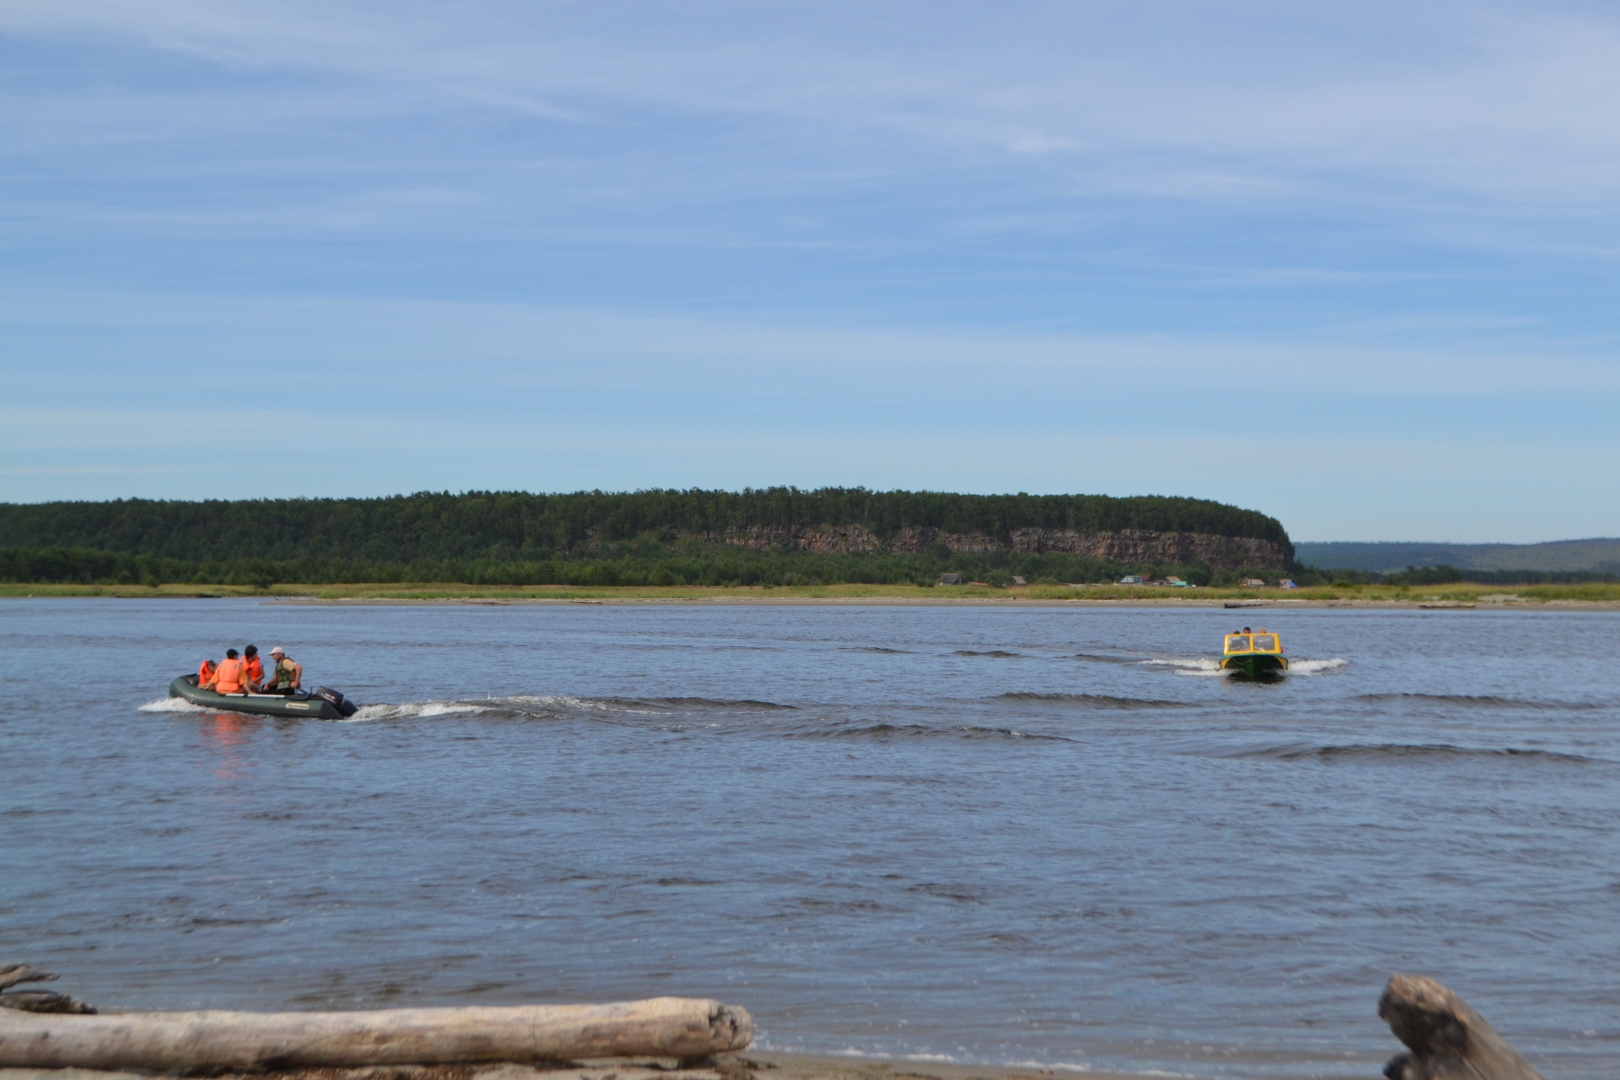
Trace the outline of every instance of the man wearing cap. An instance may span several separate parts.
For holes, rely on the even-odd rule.
[[[301,688],[302,666],[286,656],[284,649],[276,645],[270,652],[272,664],[269,677],[266,681],[262,692],[274,694],[291,694]]]

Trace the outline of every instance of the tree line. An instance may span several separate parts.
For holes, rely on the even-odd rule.
[[[683,541],[755,528],[863,526],[885,543],[905,529],[922,527],[960,534],[979,533],[1005,543],[1014,529],[1037,528],[1090,532],[1132,529],[1266,539],[1293,550],[1282,524],[1268,515],[1208,500],[1154,496],[1119,498],[1091,495],[985,495],[834,488],[775,487],[734,492],[692,489],[544,494],[514,492],[422,493],[388,498],[178,501],[131,500],[0,505],[0,548],[115,553],[199,566],[266,562],[286,566],[342,565],[404,568],[443,563],[513,566],[646,559],[648,545],[667,550],[683,547]]]
[[[1344,569],[1325,569],[1308,566],[1298,567],[1294,578],[1299,585],[1339,585],[1377,584],[1422,587],[1466,582],[1480,584],[1519,585],[1554,584],[1567,585],[1612,582],[1620,582],[1620,574],[1585,571],[1489,570],[1461,569],[1447,565],[1421,567],[1407,566],[1404,570],[1385,572]]]
[[[1127,565],[1062,553],[949,553],[937,549],[917,554],[830,554],[795,551],[758,551],[710,546],[674,551],[630,551],[606,558],[585,557],[549,560],[425,559],[407,563],[325,558],[194,561],[87,549],[41,548],[0,548],[0,582],[99,585],[243,585],[267,588],[277,584],[425,583],[450,582],[474,585],[805,585],[850,583],[934,585],[943,573],[958,573],[965,579],[1006,587],[1016,575],[1033,584],[1116,582],[1125,573],[1177,576],[1197,585],[1232,584],[1248,575],[1275,575],[1275,571],[1247,570],[1212,571],[1204,565]]]

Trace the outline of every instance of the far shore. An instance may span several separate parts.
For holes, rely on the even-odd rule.
[[[1620,583],[1512,586],[1460,583],[1432,586],[1359,585],[1300,588],[1179,588],[1132,585],[1039,585],[1003,588],[982,584],[925,587],[912,585],[705,586],[518,586],[447,583],[357,583],[332,585],[280,584],[266,588],[236,585],[170,584],[156,586],[120,585],[0,584],[0,598],[47,597],[159,598],[253,598],[287,604],[567,604],[916,605],[965,605],[1019,607],[1188,607],[1456,609],[1620,609]]]

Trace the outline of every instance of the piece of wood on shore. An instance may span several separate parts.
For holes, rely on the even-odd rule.
[[[1391,978],[1378,1003],[1378,1013],[1411,1052],[1393,1057],[1383,1072],[1391,1080],[1542,1080],[1540,1074],[1457,995],[1433,978],[1395,974]]]
[[[46,991],[36,990],[5,992],[21,984],[55,981],[58,975],[36,969],[24,963],[0,963],[0,1009],[53,1013],[94,1014],[96,1010],[84,1002],[67,995]]]
[[[0,963],[0,991],[26,983],[55,981],[58,977],[55,973],[47,972],[33,968],[25,963],[14,962],[10,963]]]
[[[705,999],[658,998],[640,1001],[591,1005],[437,1008],[315,1013],[258,1013],[215,1011],[73,1015],[0,1012],[0,1067],[197,1072],[286,1070],[291,1068],[489,1062],[540,1062],[613,1057],[697,1058],[745,1048],[752,1040],[752,1018],[746,1010]]]

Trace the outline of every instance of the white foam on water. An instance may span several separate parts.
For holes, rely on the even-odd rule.
[[[623,702],[564,696],[514,695],[486,698],[364,705],[348,721],[355,722],[475,715],[485,713],[511,713],[537,715],[569,711],[577,712],[658,715],[656,710],[627,708]]]
[[[828,1056],[864,1059],[873,1059],[943,1064],[960,1064],[962,1060],[952,1055],[919,1053],[905,1054],[869,1053],[851,1047],[828,1052]]]
[[[1195,677],[1223,677],[1228,673],[1221,669],[1219,661],[1208,657],[1171,657],[1150,659],[1139,662],[1144,665],[1171,667],[1174,674]]]
[[[1348,662],[1345,658],[1332,658],[1330,659],[1308,659],[1290,660],[1288,671],[1292,674],[1311,675],[1320,674],[1340,669],[1346,666]]]
[[[516,695],[511,697],[488,699],[493,703],[505,702],[518,704],[525,707],[522,711],[530,711],[537,707],[550,710],[568,710],[588,712],[651,716],[663,715],[663,710],[645,707],[633,707],[627,699],[604,699],[582,698],[570,695],[550,696],[526,695]]]
[[[491,711],[488,706],[462,701],[431,701],[399,704],[374,704],[361,706],[347,722],[362,722],[398,719],[427,718],[457,714],[473,714]]]
[[[493,701],[514,703],[530,708],[537,707],[551,709],[572,709],[588,711],[607,711],[611,706],[607,702],[568,695],[554,696],[528,695],[514,695],[514,696],[489,700]]]
[[[176,697],[168,697],[146,703],[138,707],[138,711],[150,713],[199,713],[209,711],[182,698]]]

